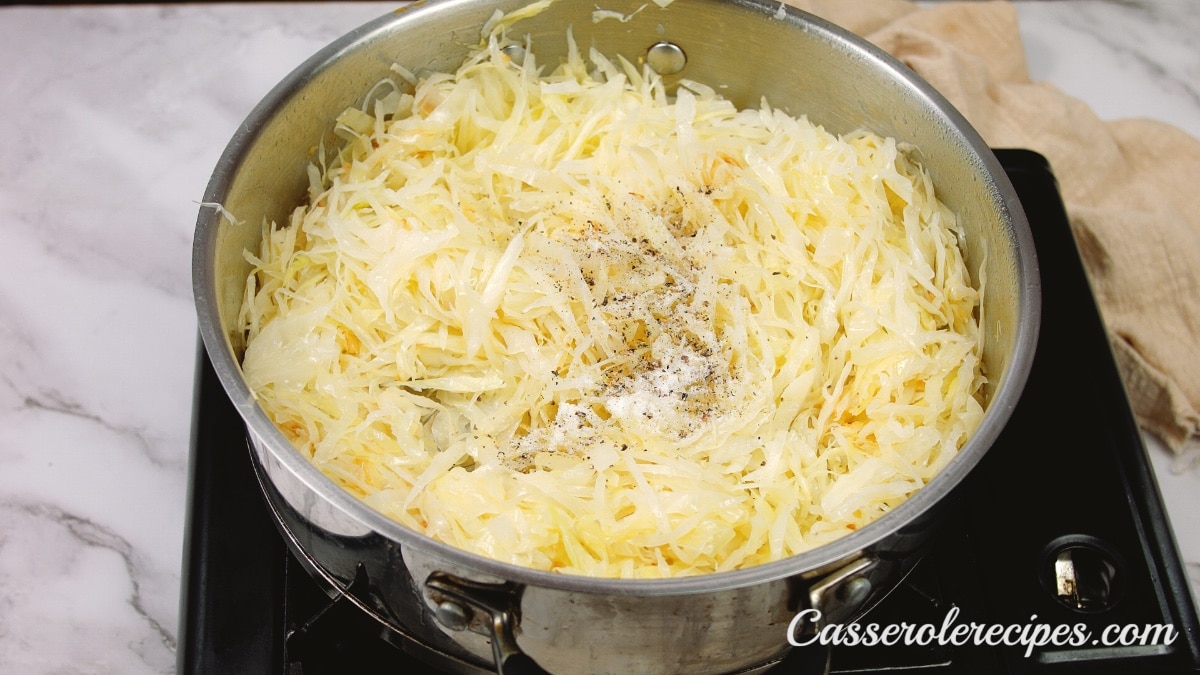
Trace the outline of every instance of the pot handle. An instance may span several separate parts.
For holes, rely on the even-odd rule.
[[[490,638],[497,675],[549,675],[532,658],[522,652],[515,639],[515,629],[519,621],[518,607],[522,586],[511,582],[496,584],[483,583],[457,577],[444,572],[434,572],[426,579],[425,587],[435,608],[435,616],[439,623],[453,631],[469,630]]]
[[[805,587],[803,593],[807,607],[818,610],[820,618],[816,621],[807,621],[800,623],[799,628],[807,632],[815,632],[825,625],[848,621],[858,615],[872,598],[878,598],[880,589],[887,588],[896,581],[897,563],[869,554],[864,554]]]

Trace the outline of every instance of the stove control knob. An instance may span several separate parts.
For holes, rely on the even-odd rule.
[[[1049,590],[1060,603],[1073,610],[1090,613],[1107,610],[1116,603],[1119,578],[1119,561],[1115,553],[1095,538],[1079,536],[1056,539],[1050,546],[1048,559]]]

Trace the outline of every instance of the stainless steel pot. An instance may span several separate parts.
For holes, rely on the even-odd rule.
[[[785,560],[740,571],[669,580],[615,580],[564,576],[498,563],[431,540],[376,513],[326,479],[288,443],[256,403],[239,370],[244,337],[234,328],[249,269],[242,251],[257,250],[263,218],[283,223],[305,196],[308,166],[319,143],[337,147],[330,130],[336,115],[355,104],[396,62],[413,71],[455,69],[494,10],[516,10],[529,0],[444,0],[415,5],[370,23],[329,45],[295,70],[258,105],[238,130],[216,167],[204,201],[218,203],[246,224],[238,226],[208,207],[199,214],[194,247],[194,290],[202,338],[219,377],[245,422],[260,483],[292,547],[322,577],[399,633],[413,637],[465,673],[535,664],[555,672],[732,672],[767,667],[787,651],[789,625],[800,609],[821,609],[826,623],[850,620],[879,599],[911,565],[961,480],[978,463],[1009,417],[1024,384],[1036,341],[1040,298],[1034,250],[1024,214],[1002,169],[983,141],[941,96],[893,58],[835,26],[768,0],[677,0],[665,7],[639,0],[604,0],[603,7],[631,18],[593,22],[593,0],[563,0],[514,26],[512,34],[530,34],[540,63],[554,63],[565,49],[564,31],[570,24],[579,44],[653,65],[672,82],[684,77],[710,84],[739,105],[756,106],[761,98],[841,133],[861,126],[916,144],[945,201],[964,220],[967,264],[987,274],[984,320],[988,405],[982,425],[956,458],[931,483],[889,515],[835,542]]]

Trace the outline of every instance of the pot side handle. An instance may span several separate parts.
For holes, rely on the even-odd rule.
[[[519,599],[524,586],[514,583],[488,584],[460,578],[444,572],[434,572],[424,581],[428,596],[435,606],[435,618],[446,628],[455,631],[468,630],[490,638],[497,675],[550,675],[530,657],[522,652],[515,639],[515,630],[519,622]]]
[[[807,609],[814,609],[818,612],[816,620],[800,621],[789,630],[800,630],[802,634],[815,633],[826,625],[850,621],[860,615],[881,598],[897,581],[897,574],[901,572],[900,566],[895,562],[869,554],[864,554],[814,581],[801,585],[801,594]]]

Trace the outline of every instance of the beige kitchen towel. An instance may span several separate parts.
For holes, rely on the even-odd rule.
[[[1007,1],[961,2],[922,6],[903,0],[790,0],[793,4],[867,38],[922,76],[956,106],[992,147],[1026,147],[1042,153],[1052,165],[1135,412],[1141,425],[1178,452],[1200,450],[1200,141],[1175,127],[1149,120],[1101,121],[1085,104],[1049,84],[1030,81],[1015,10]]]

